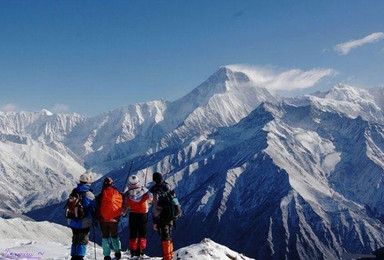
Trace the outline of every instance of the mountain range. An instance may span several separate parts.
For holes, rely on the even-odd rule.
[[[174,235],[175,242],[179,247],[199,242],[206,236],[223,245],[257,259],[340,259],[345,252],[367,253],[384,246],[384,211],[381,206],[383,196],[384,154],[384,89],[361,89],[342,84],[335,86],[328,91],[292,98],[275,97],[263,86],[255,84],[247,73],[223,66],[207,80],[187,95],[173,102],[158,100],[119,108],[95,117],[76,115],[53,114],[46,110],[35,112],[0,112],[0,195],[4,215],[23,213],[36,219],[58,221],[61,208],[55,204],[63,201],[81,173],[91,168],[97,178],[105,174],[115,179],[115,186],[123,190],[128,170],[134,161],[132,173],[139,175],[143,181],[155,171],[166,173],[167,180],[176,191],[184,211]],[[101,181],[95,181],[93,189],[100,192]]]

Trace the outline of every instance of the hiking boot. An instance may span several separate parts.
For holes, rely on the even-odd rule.
[[[83,260],[84,259],[83,256],[73,256],[72,255],[71,260]]]
[[[111,260],[111,257],[110,256],[106,256],[105,255],[104,260]]]
[[[140,256],[139,251],[137,250],[130,250],[131,255],[132,257],[135,256]]]
[[[163,260],[172,260],[173,258],[173,243],[171,241],[167,240],[168,241],[162,241],[162,248],[163,256]]]
[[[120,259],[121,259],[121,252],[115,252],[115,258]]]

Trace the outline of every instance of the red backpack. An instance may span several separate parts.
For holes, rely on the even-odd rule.
[[[66,218],[71,219],[78,220],[83,219],[86,215],[85,209],[84,208],[82,204],[82,197],[83,193],[78,192],[77,189],[73,189],[67,200],[67,201],[64,207],[65,209],[65,214]]]
[[[104,189],[103,190],[101,195],[100,212],[101,216],[106,220],[113,219],[121,215],[122,212],[123,198],[122,194],[116,189],[113,187],[109,187]]]

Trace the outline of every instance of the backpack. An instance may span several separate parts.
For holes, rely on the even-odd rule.
[[[100,213],[102,217],[106,220],[114,219],[115,218],[121,215],[122,212],[123,198],[122,194],[116,189],[112,187],[110,188],[103,189],[101,196],[100,207]]]
[[[181,206],[174,191],[175,190],[169,190],[165,191],[161,191],[157,194],[159,194],[158,201],[158,206],[162,208],[160,215],[160,217],[161,221],[168,222],[172,222],[178,219],[181,215],[182,211]]]
[[[78,220],[79,220],[83,219],[86,215],[85,209],[84,208],[82,204],[82,197],[83,193],[80,193],[77,189],[73,189],[68,198],[65,207],[64,205],[65,211],[65,217],[69,219]]]

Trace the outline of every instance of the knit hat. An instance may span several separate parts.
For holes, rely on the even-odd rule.
[[[133,175],[129,177],[129,184],[130,182],[129,189],[131,189],[141,187],[140,180],[137,175]]]
[[[81,183],[90,184],[92,182],[92,178],[91,174],[85,173],[81,175],[79,179],[79,180]]]
[[[106,177],[103,182],[103,187],[108,187],[112,186],[113,182],[113,181],[110,177]]]
[[[153,175],[153,180],[156,184],[160,184],[161,183],[163,179],[162,174],[158,172],[154,172]]]

